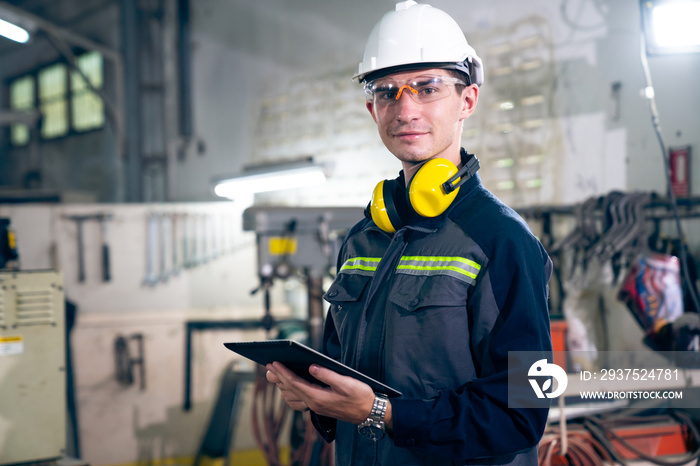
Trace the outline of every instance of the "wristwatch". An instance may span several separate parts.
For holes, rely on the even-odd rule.
[[[374,402],[369,417],[364,421],[358,425],[358,431],[361,436],[369,440],[376,441],[382,439],[385,435],[385,424],[384,420],[386,413],[388,401],[387,395],[379,394],[375,394]]]

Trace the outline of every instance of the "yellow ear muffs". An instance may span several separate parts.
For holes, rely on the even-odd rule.
[[[455,198],[460,188],[453,186],[459,184],[460,177],[452,178],[458,173],[458,169],[454,163],[446,159],[437,158],[430,160],[423,164],[410,181],[408,189],[408,198],[411,206],[418,214],[424,217],[435,217],[440,215],[448,208]],[[452,182],[452,188],[448,194],[444,185],[448,185]]]
[[[404,189],[404,185],[396,180],[385,180],[378,183],[374,189],[370,209],[372,219],[376,225],[384,231],[392,234],[410,222],[414,212],[424,217],[436,217],[446,211],[456,197],[460,186],[476,174],[479,168],[479,161],[475,156],[462,149],[462,168],[458,169],[453,162],[442,158],[432,159],[423,164],[409,182],[408,190]]]
[[[393,233],[404,225],[399,213],[395,199],[396,193],[400,187],[395,180],[383,180],[378,183],[373,192],[370,211],[372,219],[379,228],[388,233]]]

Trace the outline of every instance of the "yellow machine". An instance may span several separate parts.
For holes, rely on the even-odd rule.
[[[54,271],[0,271],[0,465],[51,460],[63,457],[66,445],[66,363],[64,294],[62,274]]]

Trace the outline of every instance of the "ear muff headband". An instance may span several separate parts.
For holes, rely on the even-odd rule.
[[[398,211],[395,200],[398,193],[396,187],[400,188],[395,180],[383,180],[378,183],[373,192],[370,211],[372,219],[379,228],[388,233],[393,233],[399,228],[403,227],[403,222]]]
[[[479,161],[474,154],[470,154],[462,149],[463,159],[465,162],[462,168],[454,175],[447,180],[442,186],[446,194],[449,193],[461,186],[475,174],[476,174],[480,167]]]
[[[461,186],[479,170],[479,163],[475,156],[467,153],[467,160],[459,171],[454,163],[444,158],[438,158],[430,160],[423,165],[409,182],[408,193],[409,203],[418,214],[424,217],[437,217],[447,210],[455,198]]]
[[[404,188],[395,180],[385,180],[378,183],[374,190],[370,210],[372,219],[379,228],[388,233],[393,233],[405,224],[404,218],[409,218],[411,209],[423,217],[437,217],[447,210],[457,195],[460,187],[478,171],[479,167],[478,159],[472,154],[468,154],[464,150],[462,159],[464,163],[463,167],[459,169],[450,160],[439,158],[430,160],[423,165],[410,181],[404,197]],[[407,210],[406,199],[410,207]]]
[[[416,173],[409,183],[408,190],[408,195],[409,203],[418,214],[424,217],[436,217],[445,211],[452,202],[458,193],[458,189],[452,189],[449,193],[445,192],[443,185],[445,181],[453,178],[458,171],[454,163],[446,159],[439,158],[427,161]]]

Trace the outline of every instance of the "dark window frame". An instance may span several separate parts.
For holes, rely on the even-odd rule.
[[[102,124],[92,128],[78,130],[74,128],[73,108],[73,100],[74,94],[71,83],[71,77],[73,70],[68,61],[62,57],[58,59],[44,63],[29,70],[11,76],[5,79],[3,87],[4,95],[6,96],[4,108],[11,111],[11,84],[17,80],[26,76],[32,76],[34,81],[34,109],[38,111],[40,107],[39,92],[39,74],[43,70],[60,63],[65,65],[66,91],[66,106],[65,117],[67,125],[66,133],[53,137],[47,138],[42,135],[40,128],[29,127],[30,136],[27,144],[19,145],[13,144],[11,136],[12,124],[6,128],[6,144],[11,149],[22,149],[28,147],[33,141],[43,144],[51,143],[104,130],[107,125],[107,117],[104,101],[102,105]],[[100,89],[104,92],[106,85],[105,73],[106,63],[103,55],[101,62],[102,70],[102,85]],[[76,58],[91,52],[90,50],[73,51]],[[79,95],[86,92],[85,88],[76,94]]]

